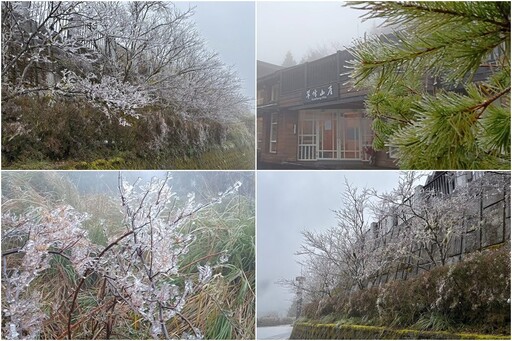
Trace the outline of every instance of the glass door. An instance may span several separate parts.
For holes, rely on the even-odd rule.
[[[329,112],[320,114],[318,123],[319,137],[319,152],[318,159],[337,159],[338,157],[337,137],[338,125],[338,113]]]
[[[368,160],[368,155],[364,152],[364,148],[371,145],[373,134],[371,128],[371,120],[364,118],[362,110],[357,110],[347,111],[339,109],[331,109],[329,110],[308,110],[300,111],[299,115],[298,144],[298,160]]]
[[[371,128],[371,120],[368,118],[363,117],[362,119],[361,117],[362,137],[362,152],[361,159],[365,161],[369,161],[371,155],[375,153],[374,152],[372,145],[373,141],[373,132]]]
[[[317,124],[316,119],[314,113],[308,112],[300,112],[299,115],[298,150],[298,160],[317,160]]]
[[[342,142],[342,146],[340,150],[343,159],[361,159],[361,138],[360,115],[357,113],[342,113],[343,116],[342,121],[342,128],[341,126],[342,133],[340,139]]]

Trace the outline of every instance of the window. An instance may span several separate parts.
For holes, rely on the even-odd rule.
[[[278,98],[279,84],[273,84],[271,90],[271,95],[270,102],[277,102]]]
[[[355,141],[359,139],[359,126],[355,127],[346,127],[345,131],[346,137],[346,139],[353,140]]]
[[[263,140],[263,130],[262,132],[263,126],[263,119],[260,117],[258,117],[257,120],[257,150],[261,152],[261,148]]]
[[[257,105],[263,105],[264,103],[264,97],[265,91],[262,89],[261,89],[257,91]]]
[[[278,119],[278,115],[277,113],[273,113],[271,114],[270,133],[270,146],[269,150],[272,154],[277,152],[277,137]]]
[[[389,146],[388,149],[388,154],[389,158],[397,159],[396,158],[398,157],[398,147],[394,146]]]

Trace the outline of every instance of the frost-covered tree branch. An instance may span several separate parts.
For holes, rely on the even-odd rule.
[[[15,251],[23,255],[20,267],[10,268],[7,262],[8,252],[2,254],[2,281],[5,291],[2,307],[2,315],[8,319],[4,332],[8,339],[14,339],[23,338],[34,339],[38,337],[42,322],[46,317],[40,306],[41,297],[39,292],[28,290],[34,280],[50,267],[51,254],[63,255],[78,266],[83,266],[87,261],[92,248],[86,237],[87,233],[82,228],[82,223],[87,219],[87,215],[76,212],[72,207],[65,205],[51,210],[42,208],[33,210],[21,217],[8,213],[2,213],[3,242],[16,239],[22,240],[23,245]]]
[[[309,257],[309,262],[314,263],[318,262],[331,264],[334,268],[322,266],[314,266],[319,271],[334,270],[331,276],[342,278],[343,286],[351,288],[354,284],[360,288],[365,287],[366,271],[371,259],[368,255],[371,251],[371,237],[368,233],[370,212],[371,194],[368,188],[359,189],[345,181],[345,190],[342,194],[341,208],[334,211],[337,221],[337,226],[320,233],[306,231],[302,233],[305,240],[298,254]]]
[[[157,103],[175,108],[177,112],[186,116],[206,118],[227,122],[239,119],[247,100],[240,93],[240,82],[233,71],[221,62],[217,55],[209,51],[191,21],[193,9],[180,11],[171,2],[16,2],[2,4],[2,35],[4,44],[2,50],[2,72],[3,84],[10,91],[2,97],[7,100],[26,94],[43,93],[52,96],[81,96],[91,103],[101,107],[109,117],[113,115],[131,115],[137,117],[143,112],[139,109]],[[127,121],[120,119],[121,125]]]

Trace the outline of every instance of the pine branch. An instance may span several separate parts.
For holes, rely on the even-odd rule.
[[[479,118],[483,113],[489,105],[490,105],[501,97],[505,95],[511,91],[511,87],[510,86],[505,89],[491,97],[479,104],[474,106],[467,109],[468,112],[473,112],[479,110],[481,110],[479,114],[475,119],[475,120]]]
[[[501,27],[505,32],[510,32],[510,22],[505,22],[497,21],[495,20],[474,15],[470,15],[467,13],[462,13],[451,10],[445,9],[428,7],[420,4],[421,3],[408,2],[404,2],[400,5],[406,9],[408,8],[417,10],[426,13],[434,13],[446,15],[463,19],[475,20],[484,22],[492,24]]]
[[[385,17],[392,25],[391,18],[396,18],[398,23],[420,18],[424,19],[426,16],[435,17],[445,16],[444,21],[448,19],[454,19],[463,20],[468,22],[475,21],[479,21],[498,26],[502,28],[505,32],[510,32],[510,20],[508,19],[510,15],[510,6],[508,10],[502,7],[501,12],[508,15],[503,15],[504,21],[499,21],[494,18],[480,16],[466,12],[457,11],[446,6],[446,2],[379,2],[350,2],[345,5],[350,6],[356,9],[370,11],[362,17],[365,20]],[[459,2],[459,6],[465,5],[472,6],[470,2]],[[355,7],[359,5],[363,5],[360,7]]]

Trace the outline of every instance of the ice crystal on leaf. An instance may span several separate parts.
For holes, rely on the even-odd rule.
[[[203,284],[208,282],[211,279],[212,275],[212,268],[208,265],[203,265],[205,266],[198,265],[199,277],[199,282],[203,283]]]
[[[219,258],[219,264],[221,264],[226,263],[229,259],[229,255],[227,253],[223,253]]]
[[[14,232],[21,234],[25,233],[28,237],[24,245],[16,251],[24,256],[19,267],[8,272],[5,257],[3,267],[2,282],[5,287],[5,293],[3,307],[4,316],[9,318],[7,334],[9,338],[15,339],[23,335],[23,338],[34,339],[38,337],[42,323],[46,317],[40,307],[41,295],[35,291],[29,292],[30,285],[41,273],[50,267],[50,249],[61,250],[53,252],[62,253],[69,248],[73,249],[70,259],[75,266],[89,262],[89,253],[92,249],[86,239],[87,233],[82,228],[82,224],[89,216],[78,212],[68,205],[61,205],[52,210],[40,208],[32,210],[23,215],[16,216],[9,212],[2,215],[2,226],[7,229],[5,235],[9,236]]]

